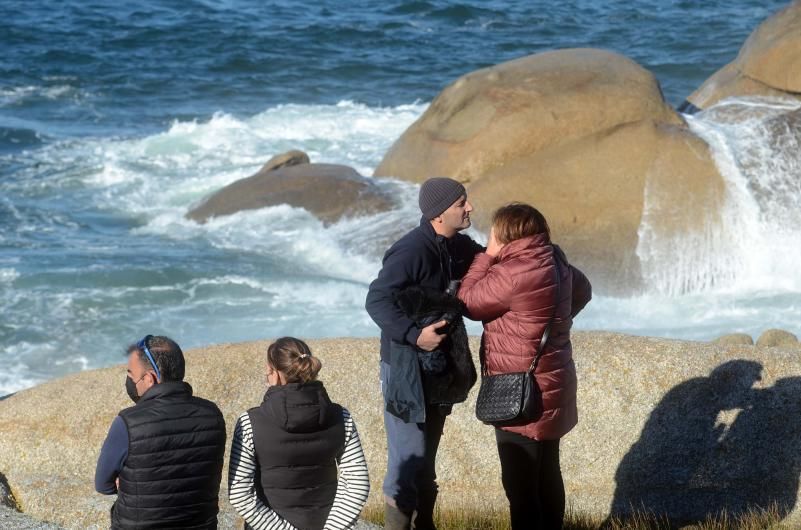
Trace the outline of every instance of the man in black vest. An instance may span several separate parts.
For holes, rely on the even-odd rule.
[[[426,326],[419,326],[398,305],[398,295],[412,285],[442,293],[466,273],[475,255],[485,249],[469,237],[458,232],[471,227],[470,214],[473,209],[462,184],[450,178],[434,177],[421,184],[418,203],[422,214],[420,225],[395,242],[385,254],[379,275],[370,285],[365,304],[367,312],[381,329],[380,367],[382,390],[385,403],[384,419],[388,451],[387,473],[383,485],[385,501],[385,530],[409,530],[414,516],[414,530],[434,530],[433,513],[438,490],[436,481],[435,460],[446,417],[452,407],[429,403],[423,395],[421,377],[417,368],[417,351],[430,352],[437,350],[448,332],[447,321],[438,321]]]
[[[95,477],[95,488],[99,493],[119,495],[111,510],[111,528],[118,529],[181,528],[186,529],[217,529],[218,499],[226,437],[224,419],[218,407],[210,401],[193,396],[191,386],[183,380],[185,369],[184,355],[178,344],[166,337],[149,335],[128,348],[126,390],[136,405],[121,411],[112,424],[99,456]]]

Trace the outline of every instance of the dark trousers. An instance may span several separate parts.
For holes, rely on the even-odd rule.
[[[562,528],[565,508],[565,495],[559,460],[559,440],[547,441],[537,441],[518,434],[504,431],[496,428],[496,439],[502,472],[502,483],[510,505],[511,526],[512,530],[558,530]]]

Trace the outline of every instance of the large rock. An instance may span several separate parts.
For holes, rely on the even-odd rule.
[[[754,341],[750,334],[744,333],[732,333],[721,336],[717,338],[712,341],[714,343],[722,346],[737,345],[754,345]]]
[[[632,503],[656,512],[666,511],[684,522],[699,521],[723,508],[736,515],[750,505],[763,508],[775,502],[781,516],[794,525],[801,525],[801,509],[796,508],[801,460],[801,424],[791,420],[801,414],[801,364],[797,352],[638,337],[598,332],[574,332],[574,347],[579,379],[579,425],[560,444],[568,502],[579,512],[601,519],[611,511],[623,515]],[[108,426],[120,408],[131,405],[124,391],[124,365],[104,369],[80,373],[21,392],[0,402],[0,471],[6,476],[17,501],[26,513],[73,528],[106,528],[111,498],[93,493],[92,478],[97,456]],[[352,410],[365,447],[372,484],[370,504],[381,506],[381,484],[386,462],[378,372],[378,339],[333,339],[309,341],[313,351],[324,361],[321,375],[333,398]],[[456,509],[506,509],[492,429],[477,422],[473,415],[475,387],[467,403],[456,407],[447,424],[438,462],[441,506]],[[218,401],[231,431],[237,414],[260,402],[264,389],[263,362],[267,341],[213,346],[188,352],[187,379],[199,395]],[[233,517],[230,506],[222,500],[224,527],[230,526]],[[477,338],[471,338],[471,347],[477,352]]]
[[[801,348],[801,345],[798,340],[797,336],[787,331],[779,329],[768,329],[761,334],[757,340],[756,345],[760,347],[768,347],[791,348],[796,349]]]
[[[651,74],[629,59],[608,51],[592,49],[574,49],[554,51],[528,56],[466,74],[447,87],[437,96],[421,118],[408,128],[389,150],[375,171],[375,176],[393,176],[420,183],[431,175],[446,175],[468,184],[480,179],[492,169],[546,148],[560,145],[622,125],[647,120],[664,123],[681,124],[681,120],[664,101],[658,83]]]
[[[418,182],[430,175],[449,175],[469,185],[468,192],[476,209],[472,217],[478,227],[486,230],[492,210],[512,200],[529,202],[542,210],[548,220],[555,240],[567,250],[568,257],[588,273],[600,291],[632,292],[640,284],[643,272],[636,252],[646,204],[652,218],[646,235],[676,237],[702,229],[706,220],[697,211],[713,211],[722,199],[723,183],[704,142],[690,133],[682,119],[666,104],[654,76],[629,59],[607,51],[582,49],[548,52],[519,59],[467,74],[446,88],[423,115],[394,144],[374,173]]]
[[[801,99],[801,0],[797,0],[766,20],[751,34],[742,47],[736,59],[711,76],[704,84],[687,98],[688,102],[700,109],[705,109],[728,97],[740,96],[762,96],[787,97]]]
[[[391,209],[393,201],[381,191],[375,182],[358,174],[354,169],[344,165],[299,163],[298,156],[285,158],[271,160],[256,174],[233,183],[214,193],[198,206],[187,212],[187,218],[200,222],[206,222],[209,218],[233,214],[240,211],[284,204],[304,208],[328,225],[344,217],[363,215]]]

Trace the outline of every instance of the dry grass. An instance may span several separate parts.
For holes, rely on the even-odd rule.
[[[507,510],[490,507],[482,511],[474,509],[444,509],[438,506],[435,518],[439,530],[510,530]],[[601,528],[605,530],[670,530],[678,527],[667,520],[648,513],[639,513],[625,520],[610,519],[584,514],[568,509],[565,518],[564,530],[597,530]],[[714,517],[708,517],[703,523],[680,527],[685,529],[704,530],[763,530],[768,529],[783,530],[793,528],[782,524],[777,509],[772,508],[767,510],[755,509],[746,514],[735,517],[722,513]],[[383,526],[383,507],[368,505],[362,515],[363,519]]]

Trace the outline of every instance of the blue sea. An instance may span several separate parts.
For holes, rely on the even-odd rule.
[[[630,57],[656,74],[668,101],[676,106],[716,70],[733,59],[752,29],[786,3],[774,0],[708,1],[489,1],[391,0],[384,2],[201,0],[141,0],[133,3],[102,0],[4,0],[0,5],[0,298],[0,396],[67,373],[123,362],[124,347],[147,333],[172,335],[183,347],[292,335],[304,337],[377,336],[378,330],[362,309],[367,288],[391,239],[417,223],[416,186],[388,179],[379,183],[402,200],[395,210],[326,226],[302,209],[285,205],[240,213],[198,226],[183,215],[211,192],[257,171],[269,157],[293,148],[307,152],[313,161],[346,164],[369,176],[388,148],[448,83],[473,70],[541,51],[573,47],[603,47]],[[738,330],[756,335],[770,326],[800,332],[801,274],[797,268],[801,240],[792,213],[799,197],[797,159],[781,151],[782,174],[780,198],[744,196],[732,206],[737,238],[730,229],[715,247],[692,241],[700,260],[650,263],[653,282],[645,292],[618,298],[599,293],[574,327],[703,340]],[[691,126],[720,149],[721,165],[733,144],[761,163],[777,156],[747,125],[727,123],[724,114],[691,117]],[[735,280],[720,288],[703,280],[728,265]],[[775,163],[758,170],[758,178],[776,175]]]

